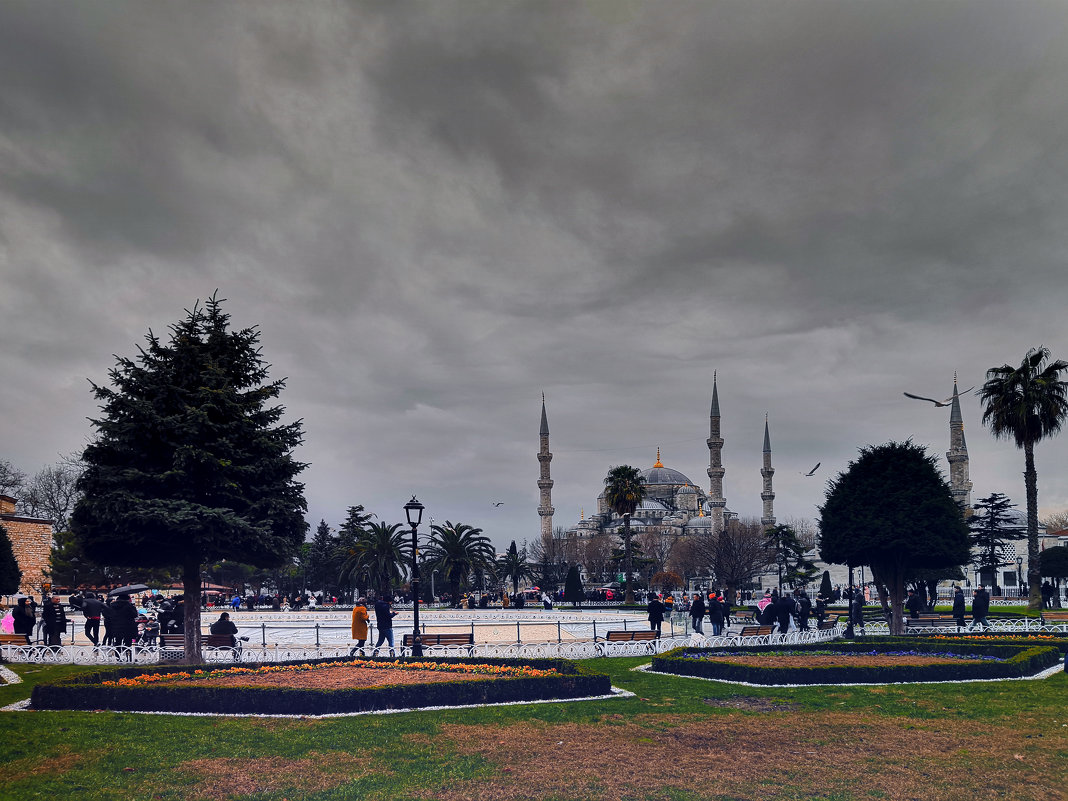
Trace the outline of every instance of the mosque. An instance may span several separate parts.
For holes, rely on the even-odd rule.
[[[659,448],[655,465],[641,472],[646,482],[646,498],[631,518],[631,528],[636,534],[646,530],[654,530],[670,536],[717,536],[737,514],[728,508],[723,488],[726,470],[722,463],[721,415],[716,374],[714,373],[707,444],[709,452],[708,489],[704,490],[682,472],[665,466],[661,461]],[[967,515],[971,515],[971,497],[972,483],[969,479],[969,460],[956,381],[954,377],[949,426],[950,447],[947,454],[951,492]],[[552,536],[554,510],[551,500],[552,481],[550,467],[549,433],[544,396],[542,397],[538,485],[540,494],[539,512],[542,538]],[[608,507],[603,490],[596,501],[596,513],[587,516],[583,513],[578,522],[565,530],[584,539],[602,533],[615,534],[622,524],[622,519]],[[761,474],[763,479],[761,524],[765,527],[775,526],[772,453],[769,425],[765,418]],[[842,583],[836,576],[841,570],[841,566],[831,566],[818,562],[819,570],[832,569],[832,580]]]
[[[661,463],[659,447],[655,464],[641,473],[645,479],[646,497],[631,518],[631,528],[636,534],[646,530],[655,530],[669,536],[704,535],[717,535],[736,514],[728,508],[723,490],[723,481],[726,471],[722,463],[721,415],[717,379],[714,373],[707,445],[709,450],[708,491],[704,490],[682,472]],[[541,445],[538,457],[541,468],[538,484],[541,496],[538,512],[541,517],[542,536],[551,536],[554,510],[551,503],[551,490],[553,483],[550,476],[549,430],[543,396],[540,437]],[[587,516],[583,513],[580,520],[567,531],[587,539],[599,533],[615,533],[623,521],[608,507],[603,490],[597,499],[596,513]],[[772,455],[767,418],[764,433],[761,500],[763,504],[762,524],[767,527],[775,526]]]

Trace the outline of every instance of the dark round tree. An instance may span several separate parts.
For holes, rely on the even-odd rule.
[[[584,592],[579,570],[578,566],[574,564],[570,566],[565,579],[564,596],[564,601],[568,602],[575,606],[581,606],[584,596]]]
[[[214,295],[202,308],[198,303],[172,330],[166,344],[150,331],[136,359],[120,358],[109,374],[111,387],[92,385],[103,414],[92,422],[96,439],[84,450],[85,471],[77,483],[81,496],[72,516],[72,528],[88,557],[102,564],[146,568],[178,566],[182,571],[185,596],[186,660],[200,659],[200,573],[203,564],[227,558],[267,568],[286,564],[303,541],[306,529],[303,487],[295,478],[305,466],[292,457],[302,439],[301,422],[282,424],[283,407],[269,404],[280,394],[285,381],[268,382],[268,365],[261,359],[258,329],[233,330]]]
[[[964,564],[969,558],[968,528],[946,480],[936,466],[935,459],[922,448],[910,442],[863,447],[858,458],[830,482],[824,505],[820,508],[821,556],[828,563],[871,566],[874,579],[888,587],[893,612],[892,632],[903,633],[902,607],[905,582],[916,569],[950,567]]]

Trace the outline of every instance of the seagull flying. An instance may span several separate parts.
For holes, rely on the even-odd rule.
[[[801,473],[801,475],[809,477],[813,476],[820,466],[821,462],[817,462],[815,466],[807,473]]]
[[[502,503],[504,502],[494,502],[491,504],[495,507],[498,507],[504,504]]]
[[[927,401],[932,403],[937,407],[944,407],[949,406],[953,399],[953,395],[941,401],[935,400],[935,399],[904,392],[903,394],[908,398]],[[966,390],[957,393],[958,396],[965,394],[975,389],[974,386]]]

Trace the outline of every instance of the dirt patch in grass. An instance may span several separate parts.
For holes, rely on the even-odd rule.
[[[0,762],[0,785],[30,776],[51,775],[59,775],[78,768],[84,761],[84,756],[65,749],[57,753],[40,754],[4,762]]]
[[[790,702],[776,701],[766,698],[735,695],[725,698],[704,698],[702,702],[712,707],[760,711],[762,712],[787,711],[799,708],[800,704]]]
[[[313,752],[303,759],[287,759],[279,756],[254,758],[207,758],[183,762],[176,770],[198,778],[189,788],[187,798],[208,801],[223,801],[228,798],[283,791],[294,791],[304,793],[325,791],[372,772],[366,763],[366,758],[342,752],[317,753]]]
[[[617,715],[594,724],[525,722],[488,731],[482,726],[444,725],[442,745],[451,744],[460,754],[480,756],[497,767],[489,778],[431,789],[421,797],[444,801],[603,797],[623,799],[669,799],[677,789],[705,796],[732,796],[749,799],[845,796],[929,800],[929,789],[937,786],[939,798],[995,797],[1017,799],[1062,797],[1066,769],[1056,753],[1068,745],[1068,735],[1031,740],[1015,728],[981,726],[959,721],[917,721],[856,713],[809,712],[765,717],[733,713],[702,718],[640,716],[620,721]]]

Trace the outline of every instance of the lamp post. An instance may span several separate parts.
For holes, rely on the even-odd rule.
[[[414,611],[413,624],[412,657],[422,657],[422,649],[419,624],[419,573],[417,539],[417,528],[420,523],[424,507],[414,496],[404,507],[405,513],[412,532],[412,580],[411,584],[413,597],[413,607]]]
[[[1017,588],[1019,597],[1023,597],[1022,572],[1023,559],[1021,555],[1016,557],[1017,571]]]

